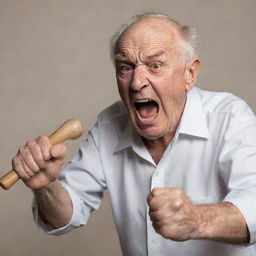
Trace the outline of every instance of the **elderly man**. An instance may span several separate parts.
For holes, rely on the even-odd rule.
[[[40,137],[34,141],[29,141],[13,159],[14,168],[27,186],[33,190],[35,197],[34,213],[35,219],[42,229],[51,234],[61,234],[85,224],[91,212],[99,207],[104,190],[108,189],[112,206],[114,218],[124,255],[138,256],[142,255],[237,256],[256,255],[256,248],[253,244],[256,240],[256,118],[245,102],[230,94],[206,92],[194,87],[200,67],[200,62],[197,52],[197,38],[194,30],[175,21],[164,15],[140,15],[117,33],[112,42],[112,55],[115,63],[118,88],[123,102],[117,102],[102,112],[99,116],[96,124],[89,133],[86,141],[82,144],[78,153],[61,173],[61,167],[67,151],[63,144],[51,147],[47,137]]]

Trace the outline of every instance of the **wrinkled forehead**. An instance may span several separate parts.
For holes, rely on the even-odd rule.
[[[154,18],[146,18],[133,24],[125,30],[118,40],[115,51],[116,55],[125,55],[134,54],[137,52],[146,52],[146,54],[150,54],[155,52],[164,51],[166,52],[171,51],[177,51],[183,40],[177,27],[177,26],[168,20],[164,19]]]

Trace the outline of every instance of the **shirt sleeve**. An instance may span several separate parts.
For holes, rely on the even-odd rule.
[[[103,192],[106,188],[106,184],[97,143],[97,126],[95,126],[89,133],[86,141],[82,143],[78,152],[74,157],[67,165],[64,169],[59,179],[62,186],[66,189],[70,196],[73,207],[73,213],[70,222],[65,226],[56,230],[50,225],[42,221],[38,213],[38,208],[36,203],[34,200],[32,208],[34,219],[36,223],[42,231],[55,235],[60,235],[69,231],[74,228],[82,226],[86,224],[90,215],[90,213],[98,208],[101,202],[103,196]]]
[[[250,236],[250,244],[256,243],[256,120],[255,116],[246,103],[242,101],[238,101],[233,108],[228,121],[228,128],[224,136],[222,148],[220,155],[220,160],[221,174],[225,181],[228,193],[224,199],[225,202],[229,202],[235,205],[240,210],[246,221]]]

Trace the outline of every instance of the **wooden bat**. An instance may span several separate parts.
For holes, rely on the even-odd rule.
[[[80,121],[72,119],[68,120],[64,123],[55,131],[49,136],[49,138],[51,145],[55,145],[56,144],[61,143],[68,139],[75,139],[81,136],[82,135],[84,130],[82,125]],[[15,170],[11,170],[2,177],[0,179],[0,184],[3,188],[7,190],[8,189],[17,182],[20,178],[16,172]]]

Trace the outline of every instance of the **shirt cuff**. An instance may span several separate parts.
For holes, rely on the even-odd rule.
[[[256,241],[256,202],[255,191],[251,191],[248,193],[247,191],[241,190],[232,190],[225,198],[223,201],[232,203],[234,205],[238,208],[244,217],[249,231],[250,236],[250,240],[248,245],[253,245]]]
[[[61,184],[67,191],[69,193],[72,203],[73,207],[73,211],[72,216],[70,222],[66,225],[62,227],[57,229],[48,223],[46,223],[40,218],[38,210],[38,206],[35,200],[33,200],[32,210],[34,218],[34,220],[40,230],[47,233],[51,235],[61,235],[66,233],[75,228],[82,226],[86,224],[91,212],[90,208],[83,203],[75,194],[70,187],[65,184]]]

